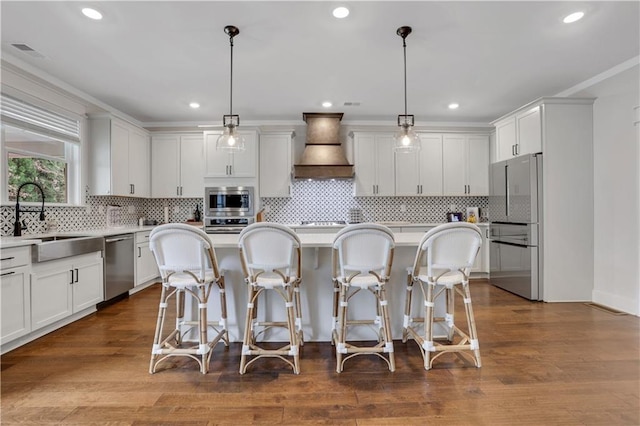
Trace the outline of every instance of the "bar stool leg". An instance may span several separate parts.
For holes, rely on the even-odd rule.
[[[405,343],[407,342],[409,332],[408,331],[408,327],[410,326],[411,322],[412,295],[413,291],[413,282],[411,274],[407,274],[407,281],[405,303],[404,316],[403,323],[402,342]]]
[[[391,372],[395,372],[395,363],[394,350],[391,332],[389,315],[388,304],[386,297],[386,292],[384,284],[380,284],[378,292],[379,307],[381,315],[382,329],[385,346],[385,351],[388,355],[389,359],[389,368]]]
[[[150,362],[149,373],[152,374],[155,372],[155,364],[159,355],[155,351],[160,349],[160,343],[163,330],[163,326],[166,312],[167,300],[167,288],[163,283],[162,287],[157,319],[156,328],[153,342],[152,353]]]
[[[241,358],[239,373],[244,374],[246,370],[247,359],[248,353],[253,342],[253,331],[252,326],[254,318],[254,308],[256,300],[255,300],[257,293],[255,289],[252,285],[248,285],[248,295],[247,310],[245,324],[245,328]]]
[[[427,293],[424,304],[425,308],[424,324],[425,328],[425,336],[423,344],[424,364],[425,371],[431,369],[431,353],[434,347],[433,340],[434,303],[435,282],[432,282],[430,278],[427,284]]]
[[[336,357],[337,363],[336,370],[338,373],[342,372],[343,366],[343,351],[345,351],[347,327],[348,288],[348,287],[341,283],[341,286],[339,299],[338,316],[337,334],[336,345]]]
[[[481,367],[481,360],[480,356],[479,343],[477,335],[475,320],[473,312],[468,280],[464,281],[462,285],[464,293],[464,302],[465,310],[467,318],[467,322],[469,330],[471,348],[474,354],[477,368]]]
[[[226,294],[226,293],[224,276],[221,276],[218,282],[219,293],[221,309],[221,325],[224,329],[224,333],[222,337],[224,343],[228,348],[229,344],[228,328],[227,319]]]
[[[284,291],[287,297],[285,303],[287,314],[287,322],[289,331],[290,349],[294,362],[294,374],[300,374],[299,359],[299,335],[296,326],[296,320],[295,316],[296,312],[295,305],[295,287]]]

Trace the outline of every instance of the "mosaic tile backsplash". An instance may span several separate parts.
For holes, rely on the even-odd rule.
[[[288,198],[261,198],[261,206],[268,206],[269,211],[265,213],[265,220],[288,224],[297,224],[305,220],[348,220],[349,208],[361,208],[364,221],[405,221],[419,223],[446,222],[446,213],[450,211],[459,211],[464,213],[466,206],[478,206],[483,213],[487,211],[488,197],[353,197],[353,181],[295,181],[292,186],[292,196]],[[122,207],[121,218],[121,225],[136,226],[140,216],[163,223],[165,207],[169,207],[169,222],[183,222],[189,219],[198,205],[201,212],[203,208],[201,198],[142,199],[138,198],[94,196],[86,195],[86,207],[45,207],[46,222],[38,221],[38,213],[22,213],[21,218],[25,227],[22,234],[35,234],[55,230],[61,232],[76,231],[88,229],[103,228],[107,226],[106,210],[108,205],[118,205]],[[15,218],[14,206],[1,206],[1,236],[12,235]]]

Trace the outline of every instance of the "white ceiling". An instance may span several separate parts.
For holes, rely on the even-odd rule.
[[[141,2],[118,1],[90,2],[105,15],[103,21],[91,21],[79,13],[85,2],[35,1],[5,1],[0,2],[2,58],[25,62],[151,127],[160,123],[220,124],[229,107],[229,40],[222,28],[235,24],[241,31],[234,41],[234,112],[240,115],[243,124],[268,120],[301,121],[302,112],[322,111],[321,102],[329,99],[335,104],[329,111],[345,112],[344,121],[384,120],[392,123],[403,110],[402,40],[395,29],[406,24],[414,28],[407,40],[408,109],[419,123],[444,122],[487,123],[539,97],[552,96],[639,55],[640,51],[640,2],[583,1],[507,2],[347,1],[249,2],[187,1]],[[338,4],[346,4],[352,12],[348,18],[338,21],[330,13]],[[564,16],[578,9],[587,13],[582,20],[570,25],[561,23]],[[45,57],[37,58],[13,48],[11,43],[25,43]],[[453,100],[462,106],[454,112],[446,108]],[[188,108],[190,100],[201,103],[199,111]],[[360,102],[361,106],[344,106],[344,102]]]

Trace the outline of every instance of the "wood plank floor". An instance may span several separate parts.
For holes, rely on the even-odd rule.
[[[640,425],[640,319],[629,315],[618,316],[578,303],[532,303],[480,281],[473,281],[472,292],[483,363],[479,370],[450,353],[439,358],[431,371],[425,371],[415,342],[395,342],[397,370],[391,374],[382,360],[361,356],[347,362],[344,373],[335,373],[335,360],[330,343],[306,343],[302,349],[301,374],[296,377],[283,363],[272,360],[258,361],[244,377],[238,374],[240,343],[233,343],[229,349],[217,346],[208,375],[200,374],[194,361],[179,359],[153,376],[147,372],[160,288],[156,285],[1,357],[1,424],[98,424],[123,425],[170,424],[208,425],[221,424],[294,424],[397,425],[424,424],[473,425]]]

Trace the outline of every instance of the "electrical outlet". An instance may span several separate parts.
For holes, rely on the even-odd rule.
[[[91,205],[86,205],[85,208],[85,214],[90,215],[92,211],[92,209]]]
[[[269,213],[270,211],[270,206],[268,205],[264,205],[263,208],[264,213]]]
[[[179,214],[180,212],[180,206],[174,206],[173,211],[175,214]]]
[[[404,213],[407,212],[407,206],[405,204],[401,204],[400,207],[400,212]]]
[[[450,212],[454,212],[456,210],[457,206],[455,204],[451,204],[450,206],[449,204],[449,210]]]
[[[128,215],[129,214],[134,214],[136,210],[134,205],[129,205],[127,208]]]

